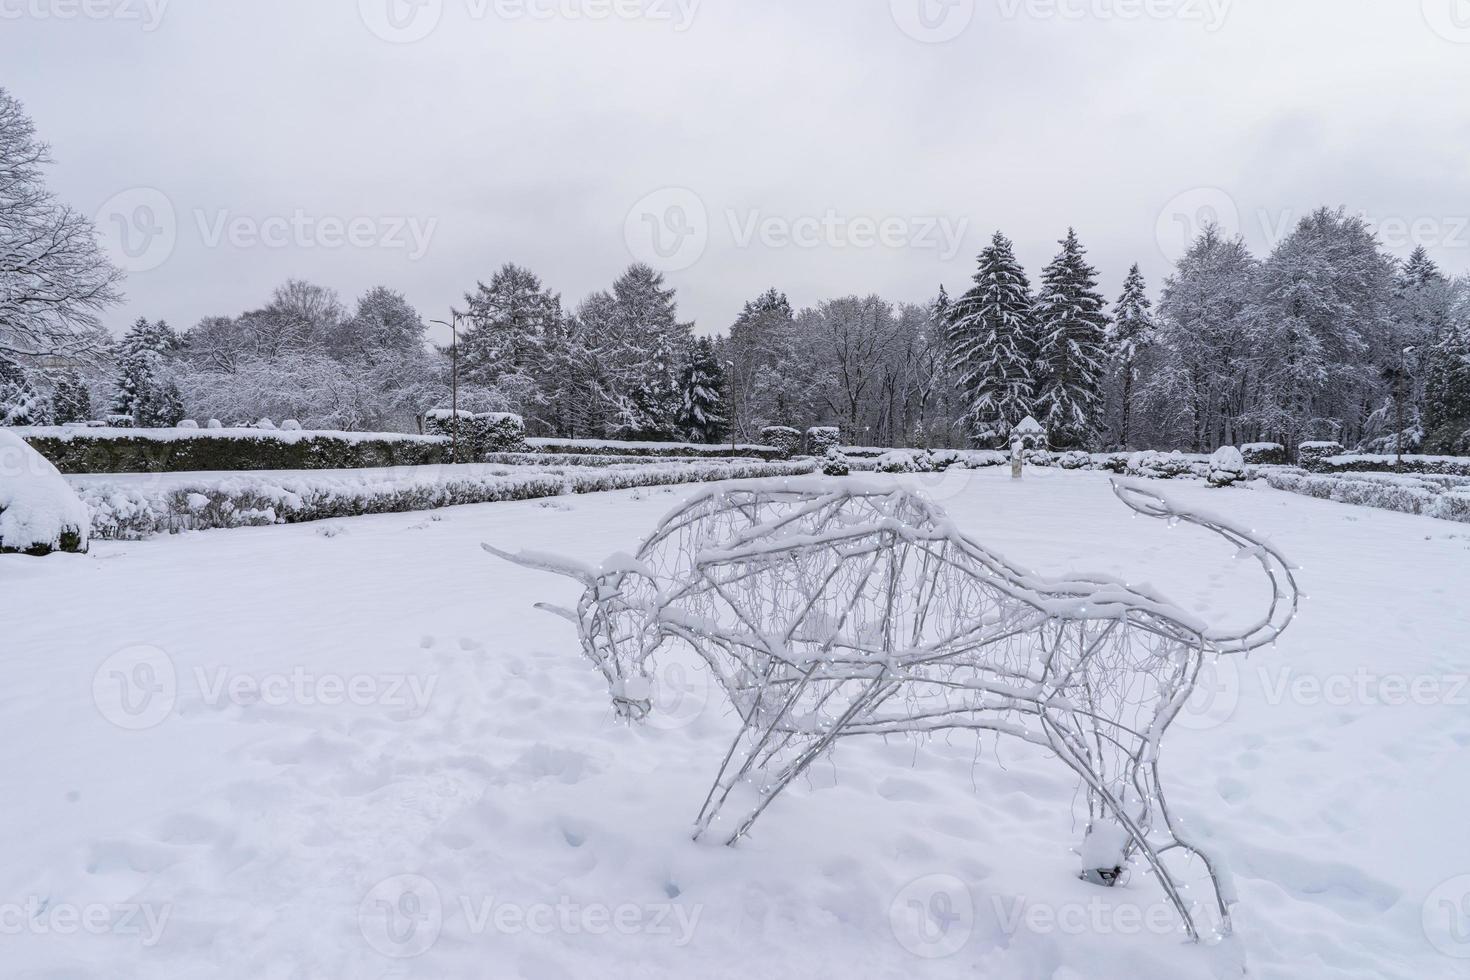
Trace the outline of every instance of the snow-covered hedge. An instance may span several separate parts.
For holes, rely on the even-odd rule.
[[[83,552],[87,550],[90,528],[88,511],[76,493],[54,466],[11,431],[0,428],[0,554],[17,553],[40,556],[56,551]]]
[[[454,412],[446,409],[434,409],[424,415],[424,430],[427,435],[452,438],[457,424],[460,456],[463,461],[477,461],[491,453],[516,452],[526,449],[526,428],[522,417],[512,413],[473,413],[465,411]]]
[[[1445,485],[1434,481],[1381,474],[1369,477],[1313,474],[1298,470],[1270,470],[1263,473],[1268,484],[1274,488],[1326,500],[1470,523],[1470,487]]]
[[[1313,441],[1301,443],[1298,448],[1298,464],[1302,467],[1309,469],[1315,469],[1318,463],[1328,458],[1339,455],[1346,451],[1340,443],[1333,441]]]
[[[790,458],[800,453],[802,444],[802,436],[800,431],[794,428],[786,426],[767,426],[762,429],[760,434],[765,443],[778,451],[783,458]]]
[[[1410,455],[1402,456],[1402,471],[1398,467],[1398,457],[1393,455],[1341,454],[1317,460],[1310,469],[1314,472],[1329,473],[1366,472],[1402,472],[1407,473],[1470,476],[1470,457]]]
[[[625,465],[652,465],[664,463],[691,462],[711,462],[719,457],[673,457],[626,455],[613,454],[603,455],[563,453],[523,452],[519,453],[490,453],[477,462],[505,466],[566,467],[603,467]],[[730,462],[753,461],[764,461],[745,457],[722,458]]]
[[[841,441],[840,430],[834,426],[820,426],[807,429],[806,437],[806,450],[809,455],[820,457],[826,456],[829,451],[838,449]]]
[[[1272,442],[1259,442],[1245,445],[1239,448],[1246,465],[1290,465],[1289,455],[1284,445]]]
[[[448,461],[448,440],[391,433],[357,433],[246,428],[218,429],[161,428],[153,429],[102,429],[69,426],[63,427],[24,427],[11,429],[64,473],[154,473],[212,471],[343,469],[429,464]]]
[[[780,451],[772,446],[742,445],[735,446],[723,445],[579,439],[532,438],[525,441],[530,451],[538,453],[588,455],[615,455],[648,457],[720,459],[724,458],[776,460],[780,458]]]
[[[461,505],[676,484],[802,475],[814,472],[814,461],[775,462],[734,460],[632,465],[599,468],[574,466],[534,470],[471,464],[449,467],[402,468],[325,473],[314,472],[225,475],[185,474],[150,477],[132,475],[72,477],[72,481],[90,513],[93,534],[100,538],[137,539],[168,532],[292,523],[371,514],[408,512]]]

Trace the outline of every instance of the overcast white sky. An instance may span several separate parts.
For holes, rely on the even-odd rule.
[[[1400,255],[1422,240],[1451,272],[1470,270],[1470,0],[0,0],[0,83],[26,104],[58,161],[49,182],[66,201],[92,214],[131,273],[114,330],[141,314],[180,326],[259,305],[286,277],[310,278],[352,297],[378,283],[402,290],[427,318],[439,316],[505,260],[530,266],[572,306],[638,257],[668,267],[684,313],[706,331],[726,329],[746,299],[774,285],[799,305],[855,291],[914,301],[966,287],[975,254],[996,227],[1013,237],[1034,278],[1068,225],[1076,225],[1113,298],[1129,263],[1141,261],[1154,288],[1201,215],[1216,214],[1261,251],[1307,209],[1326,203],[1368,213]]]

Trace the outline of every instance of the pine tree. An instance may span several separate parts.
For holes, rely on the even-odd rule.
[[[1120,393],[1119,418],[1119,442],[1126,449],[1130,443],[1140,356],[1155,340],[1155,324],[1143,274],[1138,264],[1133,264],[1126,279],[1122,294],[1115,307],[1107,336],[1107,348],[1119,380]]]
[[[44,423],[44,402],[31,382],[27,372],[17,363],[0,354],[0,425],[11,426],[38,425]]]
[[[1430,351],[1424,417],[1426,433],[1424,451],[1431,453],[1470,453],[1470,327],[1462,323],[1448,328],[1441,339]]]
[[[1030,283],[1015,255],[1011,241],[997,231],[988,247],[980,254],[972,288],[948,308],[949,363],[960,401],[961,421],[976,440],[1007,436],[1010,430],[1031,412],[1034,395],[1035,328]]]
[[[493,384],[506,374],[534,372],[543,340],[560,334],[563,317],[560,296],[543,287],[541,280],[529,270],[507,263],[492,278],[489,284],[479,283],[475,292],[466,295],[468,326],[459,338],[460,369],[480,383]]]
[[[1107,316],[1101,294],[1097,290],[1097,271],[1085,261],[1085,252],[1072,228],[1068,230],[1061,251],[1044,272],[1036,304],[1036,323],[1040,341],[1038,359],[1042,369],[1036,407],[1055,447],[1084,447],[1096,441],[1101,415],[1101,385],[1104,369]]]
[[[679,372],[688,358],[692,324],[678,321],[674,289],[664,286],[664,276],[647,265],[634,264],[613,285],[614,346],[609,352],[619,365],[620,373],[631,380],[631,397],[624,399],[617,427],[623,435],[637,439],[669,442],[678,438],[682,395]]]
[[[163,427],[176,425],[183,415],[182,398],[176,386],[165,377],[163,356],[179,344],[176,336],[163,320],[152,323],[141,317],[116,346],[117,372],[111,409],[111,414],[130,416],[138,427]]]
[[[698,338],[692,345],[691,358],[682,375],[682,403],[680,415],[680,426],[686,439],[695,443],[715,444],[723,440],[726,432],[728,415],[725,404],[726,376],[714,346],[708,338]]]
[[[56,377],[51,399],[53,424],[59,425],[87,421],[92,417],[91,395],[89,389],[75,370],[68,370]]]

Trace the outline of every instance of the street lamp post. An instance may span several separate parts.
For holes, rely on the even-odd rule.
[[[738,451],[737,441],[739,434],[738,429],[740,417],[739,408],[739,392],[736,374],[736,366],[734,360],[727,360],[726,363],[731,394],[732,406],[732,417],[730,421],[730,427],[732,443],[732,454]]]
[[[460,422],[458,415],[457,384],[457,330],[462,314],[451,310],[451,322],[446,322],[442,320],[433,320],[432,323],[447,326],[451,331],[451,385],[452,401],[451,410],[453,423],[451,429],[451,446],[452,456],[457,462],[458,458],[457,447],[457,435]]]

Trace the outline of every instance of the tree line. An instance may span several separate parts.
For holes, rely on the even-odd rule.
[[[679,316],[676,292],[655,269],[637,263],[571,308],[531,270],[508,263],[466,293],[453,316],[454,343],[430,345],[425,320],[398,291],[380,285],[347,304],[331,289],[296,279],[281,285],[259,309],[205,318],[183,332],[144,317],[115,339],[103,328],[102,315],[119,301],[120,274],[99,251],[90,221],[55,200],[41,178],[50,155],[19,103],[0,89],[0,424],[65,423],[107,417],[140,425],[168,425],[187,417],[236,423],[291,418],[311,427],[412,431],[428,408],[447,407],[455,385],[462,409],[520,413],[534,435],[648,440],[757,441],[764,426],[838,425],[847,443],[923,447],[1000,445],[1026,415],[1040,420],[1056,448],[1181,448],[1203,452],[1225,444],[1331,439],[1371,449],[1470,453],[1470,280],[1445,275],[1421,247],[1405,262],[1389,256],[1365,222],[1341,209],[1315,210],[1263,258],[1214,226],[1205,229],[1163,281],[1155,303],[1139,266],[1132,267],[1110,306],[1079,237],[1070,229],[1034,282],[999,231],[979,254],[971,282],[952,299],[945,286],[924,303],[893,302],[877,295],[837,297],[799,310],[775,287],[751,299],[725,331],[703,336]]]

